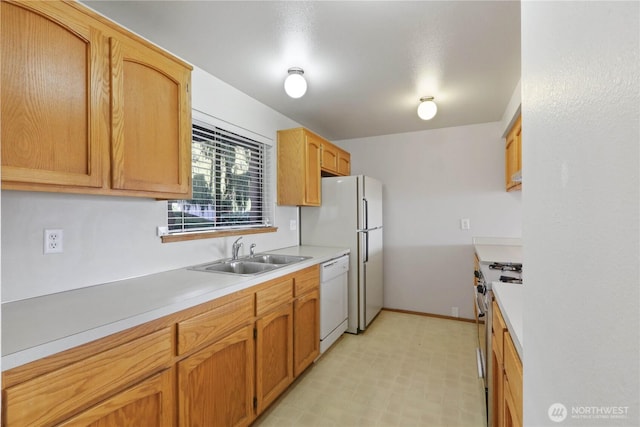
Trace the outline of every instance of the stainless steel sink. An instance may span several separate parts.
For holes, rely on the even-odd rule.
[[[244,259],[251,262],[265,263],[269,264],[284,265],[290,264],[302,261],[311,258],[304,256],[299,256],[276,254],[270,254],[267,253],[263,254],[257,254]]]
[[[254,275],[273,270],[279,267],[278,265],[255,262],[251,262],[244,260],[237,260],[235,261],[228,260],[224,261],[219,261],[190,267],[190,269],[198,271],[225,273],[239,275]]]
[[[251,257],[241,258],[236,260],[226,259],[189,267],[189,269],[197,271],[220,273],[247,276],[257,275],[283,267],[287,265],[302,261],[311,257],[271,254],[257,254]]]

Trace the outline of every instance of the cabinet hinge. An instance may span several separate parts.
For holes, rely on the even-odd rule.
[[[186,85],[186,92],[189,93],[190,91],[190,86],[188,82]]]
[[[257,328],[254,328],[253,333],[253,338],[256,339],[257,339]]]
[[[257,397],[254,397],[253,400],[253,408],[256,409],[257,409],[258,403]]]

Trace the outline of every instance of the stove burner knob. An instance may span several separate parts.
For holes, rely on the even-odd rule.
[[[477,292],[481,294],[485,294],[486,292],[486,287],[487,286],[481,284],[477,285]]]

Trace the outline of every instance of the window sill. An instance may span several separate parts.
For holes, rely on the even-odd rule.
[[[261,228],[231,229],[213,231],[199,232],[176,234],[172,234],[161,236],[162,243],[166,243],[184,241],[214,238],[245,235],[276,232],[279,228],[275,227],[263,227]]]

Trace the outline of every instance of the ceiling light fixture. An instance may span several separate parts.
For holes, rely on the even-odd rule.
[[[418,107],[417,112],[418,116],[423,120],[431,120],[436,115],[437,111],[437,106],[434,101],[434,96],[426,96],[420,98],[420,103]]]
[[[288,75],[284,83],[284,88],[287,95],[293,98],[299,98],[303,96],[306,92],[307,88],[307,83],[303,75],[304,73],[304,69],[297,67],[293,67],[288,69]]]

